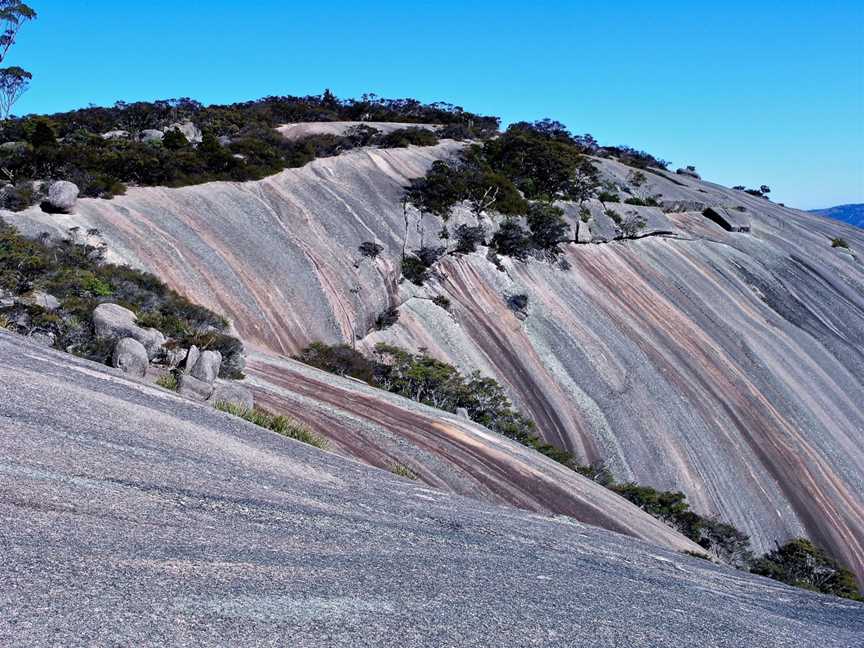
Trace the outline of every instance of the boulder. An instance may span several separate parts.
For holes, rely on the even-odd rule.
[[[71,213],[75,207],[79,193],[79,188],[74,183],[67,181],[57,181],[52,183],[49,187],[47,196],[42,205],[44,210],[53,213]]]
[[[187,354],[185,361],[185,373],[189,374],[197,362],[200,356],[200,351],[196,345],[192,345]]]
[[[130,135],[128,131],[122,130],[113,130],[102,134],[102,138],[107,140],[124,139],[128,139]]]
[[[685,168],[680,168],[676,170],[676,174],[688,176],[697,179],[701,179],[701,177],[695,169]]]
[[[187,358],[188,350],[181,347],[174,347],[172,348],[164,348],[163,350],[162,363],[171,368],[176,368]]]
[[[51,294],[40,291],[32,291],[18,298],[17,302],[32,306],[38,306],[46,310],[52,311],[58,309],[61,305],[58,299]]]
[[[118,339],[126,337],[133,338],[142,344],[147,351],[148,357],[152,359],[158,354],[165,341],[164,335],[156,329],[139,327],[136,323],[137,317],[132,311],[116,304],[106,303],[98,305],[92,314],[95,331],[97,336],[112,339]]]
[[[254,406],[254,397],[252,391],[235,381],[223,380],[218,380],[215,384],[213,392],[208,401],[215,406],[215,404],[221,402],[228,403],[242,407],[246,409],[252,409]]]
[[[211,384],[200,380],[182,372],[178,377],[178,393],[183,396],[198,401],[207,401],[213,393],[215,387]]]
[[[456,416],[463,419],[468,420],[470,420],[469,414],[466,408],[461,407],[456,409]]]
[[[16,300],[15,296],[11,291],[0,289],[0,308],[8,308],[14,306]]]
[[[157,142],[161,142],[164,137],[163,131],[152,129],[146,129],[140,132],[140,141],[147,143]]]
[[[212,384],[218,378],[222,360],[222,356],[220,352],[207,350],[200,353],[200,355],[190,371],[190,375],[199,380]]]
[[[148,353],[144,346],[137,340],[130,337],[126,337],[119,340],[115,345],[112,357],[112,366],[120,369],[125,373],[137,377],[141,377],[145,376],[149,364]]]
[[[203,136],[202,132],[195,124],[190,121],[180,122],[171,124],[166,131],[175,130],[179,130],[186,138],[190,143],[197,144],[203,142]]]

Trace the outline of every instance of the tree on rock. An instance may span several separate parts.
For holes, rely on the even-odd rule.
[[[24,23],[36,18],[36,12],[25,3],[8,0],[0,0],[0,56],[0,64],[4,61],[10,49],[14,44],[20,29]],[[10,116],[13,106],[28,88],[32,75],[21,67],[15,66],[0,69],[0,115],[5,120]]]

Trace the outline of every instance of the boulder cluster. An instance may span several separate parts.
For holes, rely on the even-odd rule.
[[[200,349],[194,345],[187,349],[178,346],[157,330],[140,326],[134,312],[117,304],[103,302],[93,311],[93,324],[98,337],[114,341],[111,363],[114,367],[133,377],[144,378],[153,364],[174,373],[177,381],[177,391],[182,395],[193,400],[212,403],[225,402],[251,409],[254,404],[252,392],[235,381],[218,379],[224,358],[219,351]]]

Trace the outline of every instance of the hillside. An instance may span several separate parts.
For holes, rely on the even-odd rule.
[[[605,460],[617,478],[686,492],[694,510],[729,521],[749,534],[761,552],[793,536],[808,535],[864,576],[864,449],[859,439],[864,417],[858,404],[864,397],[864,273],[859,256],[864,240],[861,230],[776,205],[760,197],[661,170],[647,173],[639,195],[659,197],[660,208],[593,202],[588,222],[565,203],[570,242],[562,246],[565,265],[536,259],[489,261],[485,247],[471,254],[444,256],[423,288],[399,279],[402,251],[443,244],[441,218],[403,206],[404,187],[438,160],[455,156],[466,144],[447,140],[435,146],[392,149],[360,148],[248,183],[214,182],[176,189],[133,187],[113,200],[81,199],[72,215],[47,214],[36,208],[3,217],[29,234],[97,230],[110,259],[150,270],[191,299],[229,316],[240,335],[264,357],[294,354],[313,341],[354,343],[367,350],[382,340],[415,349],[421,347],[467,371],[475,368],[499,380],[519,407],[537,421],[541,437],[587,461]],[[284,378],[280,363],[253,359],[247,372],[260,397],[271,402],[280,389],[298,417],[308,419],[344,453],[383,466],[394,460],[414,465],[423,479],[463,493],[482,470],[448,443],[432,445],[412,437],[412,427],[388,424],[387,433],[364,436],[315,414],[322,395]],[[614,240],[609,209],[644,214],[647,225],[634,240]],[[605,181],[624,188],[633,169],[611,158],[595,159]],[[750,231],[730,232],[702,214],[707,206],[725,208]],[[490,500],[525,504],[507,476],[480,490],[498,491]],[[375,319],[391,308],[399,308],[399,321],[388,330],[375,331]],[[356,249],[368,240],[384,247],[378,259],[363,259]],[[513,294],[528,297],[525,311],[515,312],[506,302]],[[476,222],[477,217],[462,209],[449,224]],[[449,311],[430,301],[438,294],[449,298]],[[831,247],[836,236],[848,242],[849,248]],[[352,399],[341,405],[356,417]]]
[[[712,645],[853,647],[860,644],[864,629],[861,604],[803,591],[557,516],[492,506],[443,492],[300,444],[107,369],[0,331],[0,507],[4,557],[0,567],[0,644],[17,646],[164,645],[418,646],[489,646],[490,637],[505,638],[509,647],[576,645],[653,647],[691,645],[694,637],[709,637]]]
[[[824,216],[860,227],[864,229],[864,204],[847,204],[823,209],[811,210],[811,212],[819,215]]]

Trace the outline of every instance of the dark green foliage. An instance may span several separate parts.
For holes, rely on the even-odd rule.
[[[481,225],[475,226],[470,226],[465,224],[461,224],[456,228],[455,233],[456,241],[455,252],[465,254],[471,253],[476,251],[477,246],[484,243],[486,234],[485,228]]]
[[[421,146],[430,146],[438,144],[438,139],[434,132],[424,128],[412,127],[396,130],[378,139],[379,146],[383,148],[403,148],[410,145]]]
[[[82,196],[108,198],[119,193],[123,183],[147,186],[180,186],[217,180],[252,181],[278,172],[285,168],[301,166],[318,157],[337,155],[354,147],[374,144],[379,132],[360,124],[344,136],[320,135],[289,142],[273,129],[280,124],[302,121],[331,121],[369,119],[415,123],[466,124],[487,134],[497,130],[498,118],[477,116],[446,104],[425,105],[413,100],[386,100],[365,95],[360,101],[341,101],[330,95],[308,97],[269,97],[255,102],[207,107],[188,99],[127,104],[121,102],[110,108],[91,108],[43,117],[31,117],[6,121],[3,133],[4,141],[29,141],[32,148],[0,151],[0,164],[18,180],[67,179],[78,184]],[[204,132],[204,141],[194,148],[176,128],[166,132],[161,144],[136,141],[142,129],[166,130],[171,123],[188,120],[196,124]],[[427,144],[437,141],[433,132],[411,128],[394,133],[386,145]],[[130,138],[104,140],[100,134],[117,129],[128,130]],[[231,143],[222,146],[219,137],[227,136]]]
[[[518,260],[525,260],[532,246],[532,239],[526,230],[513,219],[506,219],[500,226],[497,232],[492,236],[491,247],[499,254],[512,257]]]
[[[848,242],[844,239],[840,237],[834,237],[831,242],[833,248],[842,248],[849,249]]]
[[[99,250],[89,246],[76,245],[67,240],[49,244],[44,240],[30,240],[22,236],[12,227],[0,221],[0,287],[18,295],[34,290],[42,290],[55,296],[62,303],[58,310],[50,312],[34,306],[16,305],[6,313],[25,323],[17,328],[25,334],[37,329],[55,334],[56,348],[72,348],[75,353],[99,361],[104,361],[110,353],[108,342],[96,339],[92,326],[92,312],[99,303],[110,301],[131,309],[137,313],[141,325],[157,328],[170,337],[205,335],[212,339],[199,345],[222,351],[227,360],[242,353],[242,342],[221,332],[227,325],[224,319],[205,308],[194,304],[166,286],[154,276],[128,267],[101,263]]]
[[[179,331],[175,328],[178,343],[184,347],[196,346],[201,350],[208,350],[217,351],[223,356],[219,374],[220,378],[239,379],[244,379],[243,369],[246,363],[243,357],[244,348],[242,342],[234,337],[218,331],[208,331],[201,333],[182,333],[182,327]],[[165,331],[158,326],[153,327],[156,328]]]
[[[450,299],[445,296],[441,295],[437,295],[432,298],[432,302],[436,305],[446,310],[450,310],[451,303]]]
[[[374,259],[378,257],[384,248],[380,245],[370,241],[362,242],[358,249],[362,257]]]
[[[540,249],[554,252],[558,251],[557,244],[567,240],[568,227],[563,217],[563,209],[544,203],[532,203],[529,207],[527,218],[528,225],[531,231],[531,239],[534,245]]]
[[[384,330],[394,325],[398,320],[400,316],[398,309],[392,308],[384,311],[377,316],[375,323],[375,330]]]
[[[620,214],[614,210],[610,209],[606,209],[605,214],[617,224],[620,225],[623,221],[623,220]]]
[[[627,146],[616,146],[612,147],[603,147],[599,153],[605,157],[614,157],[624,164],[641,169],[646,169],[652,167],[663,169],[667,169],[670,163],[664,160],[656,158],[644,151],[637,150]]]
[[[621,202],[620,195],[616,193],[611,192],[607,190],[603,190],[598,195],[598,199],[602,202]]]
[[[314,342],[294,358],[299,361],[327,372],[342,376],[350,376],[371,384],[374,380],[374,363],[368,359],[361,353],[347,345],[329,345],[319,342]]]
[[[626,204],[638,206],[659,206],[659,204],[654,197],[641,198],[637,197],[631,197],[624,201]]]
[[[798,587],[859,601],[863,600],[860,589],[852,572],[845,568],[808,540],[801,538],[796,538],[777,548],[754,562],[751,571],[758,574]]]
[[[429,256],[420,257],[416,255],[408,255],[403,258],[401,264],[401,270],[404,278],[418,286],[422,286],[429,277],[429,270],[431,263],[427,263],[431,257]],[[432,263],[438,258],[432,259]]]
[[[524,294],[515,294],[507,297],[507,304],[510,309],[515,312],[526,312],[529,302],[528,296]]]

